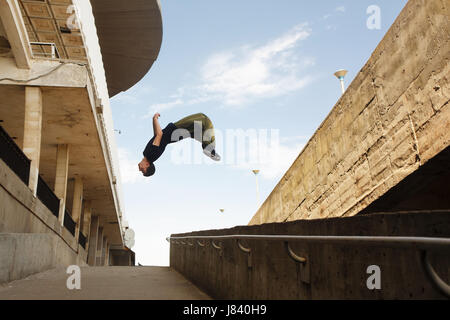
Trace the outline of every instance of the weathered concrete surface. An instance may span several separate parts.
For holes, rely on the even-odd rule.
[[[81,290],[68,290],[66,284],[69,276],[64,269],[56,269],[32,276],[26,279],[10,283],[0,287],[0,300],[30,299],[43,300],[140,300],[209,300],[210,298],[175,271],[170,268],[158,267],[83,267],[81,271]]]
[[[73,236],[66,229],[62,227],[58,220],[39,199],[33,196],[31,191],[1,159],[0,162],[0,283],[20,279],[35,273],[60,266],[66,266],[74,264],[83,265],[87,258],[87,253],[77,242]]]
[[[450,56],[450,2],[443,0],[410,0],[370,58],[288,171],[250,222],[252,224],[332,217],[353,216],[362,210],[450,145],[450,66],[449,62]]]
[[[33,60],[29,69],[17,69],[14,59],[10,58],[2,58],[0,61],[0,67],[1,73],[0,80],[0,84],[5,85],[22,85],[26,84],[30,86],[68,87],[77,88],[83,88],[89,85],[89,76],[86,65],[80,63],[39,60]]]
[[[88,266],[84,261],[85,253],[80,250],[79,254],[69,249],[65,243],[55,234],[8,234],[0,233],[0,284],[10,282],[14,280],[22,279],[30,275],[34,274],[60,266],[78,265],[83,266]]]
[[[201,247],[194,241],[192,246],[171,243],[170,265],[204,291],[215,299],[253,299],[262,300],[283,299],[287,300],[352,299],[446,299],[443,295],[434,287],[425,274],[420,261],[420,251],[414,248],[337,244],[333,242],[317,243],[304,241],[290,243],[292,249],[296,254],[308,258],[305,266],[292,260],[288,255],[283,241],[243,240],[242,245],[251,250],[249,263],[249,254],[240,250],[235,240],[224,240],[219,243],[224,250],[214,249],[209,241],[204,241],[205,246]],[[338,236],[398,236],[421,237],[441,237],[450,238],[450,211],[442,212],[397,213],[362,215],[351,217],[309,220],[240,227],[223,230],[214,230],[175,235],[172,237],[193,235],[210,236],[243,234],[258,235],[315,235]],[[442,248],[438,251],[430,252],[432,265],[444,282],[450,283],[450,248]],[[367,281],[371,274],[367,274],[367,268],[373,265],[380,266],[381,290],[368,290]]]
[[[450,190],[449,186],[450,176],[450,147],[447,148],[407,177],[370,205],[358,214],[367,214],[379,212],[407,211],[412,209],[421,210],[438,210],[444,208],[450,208]]]

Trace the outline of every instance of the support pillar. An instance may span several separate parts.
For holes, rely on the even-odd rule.
[[[29,40],[24,22],[18,1],[10,0],[0,0],[0,19],[7,35],[8,40],[11,46],[11,49],[16,62],[17,67],[21,69],[30,69],[32,64],[31,59],[32,55],[29,44]]]
[[[100,265],[103,266],[105,265],[106,251],[108,243],[106,236],[104,236],[103,239],[103,244],[102,249],[101,260]]]
[[[97,216],[93,216],[91,220],[90,231],[88,238],[89,245],[88,256],[88,265],[93,266],[95,266],[96,259],[97,247],[99,231],[99,217]]]
[[[110,243],[108,242],[106,251],[105,262],[105,266],[109,266],[110,264]]]
[[[25,113],[24,134],[23,151],[25,154],[31,161],[30,169],[29,186],[35,196],[37,193],[37,189],[39,173],[39,168],[41,144],[42,120],[42,93],[40,87],[25,87]]]
[[[89,232],[91,224],[92,208],[92,202],[90,201],[85,201],[84,204],[83,223],[82,231],[83,235],[85,235],[87,239],[86,240],[86,248],[88,248],[90,239],[89,238]]]
[[[95,266],[101,266],[102,255],[103,247],[103,227],[99,227],[99,229],[97,241],[97,248],[96,255]]]
[[[65,144],[63,145],[58,145],[57,152],[56,173],[55,180],[55,184],[54,188],[55,194],[60,200],[59,216],[59,220],[62,227],[64,224],[64,218],[65,208],[67,196],[68,172],[69,166],[69,145]]]
[[[83,195],[83,182],[81,178],[82,177],[77,176],[76,178],[75,176],[74,192],[73,199],[73,204],[71,214],[72,214],[72,218],[76,224],[75,233],[75,238],[78,244],[79,235],[81,220],[82,209]]]

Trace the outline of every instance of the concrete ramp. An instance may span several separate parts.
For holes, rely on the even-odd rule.
[[[164,267],[81,267],[81,290],[68,290],[66,283],[70,276],[64,268],[55,269],[31,276],[25,279],[0,286],[0,300],[209,300],[210,298],[177,272],[170,268]]]

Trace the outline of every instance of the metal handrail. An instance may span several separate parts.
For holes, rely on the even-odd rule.
[[[56,196],[52,189],[51,189],[43,178],[39,175],[38,177],[37,196],[46,207],[52,212],[54,216],[58,218],[59,216],[60,199]]]
[[[237,244],[240,250],[244,252],[245,253],[251,254],[249,253],[251,253],[251,249],[250,248],[246,248],[241,244],[239,240],[237,240]]]
[[[448,297],[450,297],[450,286],[441,279],[434,269],[429,260],[429,254],[427,251],[423,250],[421,253],[421,261],[429,280],[430,280],[440,292]]]
[[[214,240],[228,240],[237,239],[240,250],[249,253],[251,249],[245,248],[239,243],[239,239],[277,241],[283,240],[288,254],[294,261],[304,264],[307,263],[307,259],[299,256],[293,252],[289,245],[289,241],[300,241],[320,243],[327,243],[331,242],[341,244],[383,246],[407,248],[412,248],[421,251],[421,261],[425,272],[430,282],[443,294],[450,298],[450,286],[441,279],[430,263],[428,250],[437,250],[450,251],[450,238],[424,237],[379,236],[307,236],[285,235],[224,235],[220,236],[195,236],[173,237],[168,237],[165,239],[169,242],[176,240],[196,239],[200,246],[198,239],[211,240],[212,246],[217,249],[222,250],[223,248],[215,244]]]
[[[293,252],[293,251],[290,246],[288,241],[285,241],[285,245],[286,251],[287,251],[289,256],[295,261],[303,264],[307,262],[307,259],[305,257],[301,257]]]
[[[11,170],[28,186],[29,181],[30,165],[31,161],[27,157],[16,143],[13,138],[11,138],[4,128],[0,124],[0,157]]]
[[[222,248],[219,244],[218,246],[214,241],[211,241],[213,247],[218,250],[222,250]]]
[[[285,235],[224,235],[220,236],[194,236],[172,237],[165,238],[169,242],[173,240],[200,239],[211,240],[227,240],[236,239],[257,240],[280,241],[278,240],[289,241],[301,241],[321,243],[327,243],[331,242],[338,243],[343,243],[355,245],[393,246],[400,247],[411,247],[411,248],[431,250],[438,249],[444,249],[450,251],[450,238],[422,237],[383,236],[307,236]]]
[[[49,46],[51,47],[51,51],[50,54],[52,59],[60,58],[60,54],[58,49],[55,43],[47,42],[30,42],[30,45],[45,46]],[[33,55],[36,56],[42,56],[47,57],[48,55],[46,52],[42,53],[34,53],[33,51]]]
[[[197,240],[198,241],[196,241],[199,246],[201,247],[205,247],[206,244],[205,243],[201,243],[201,242]]]

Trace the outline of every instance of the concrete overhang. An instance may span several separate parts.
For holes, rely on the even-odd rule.
[[[123,91],[128,90],[143,78],[148,72],[157,58],[162,44],[162,18],[159,0],[91,0],[104,66],[108,86],[109,96],[112,97]]]

